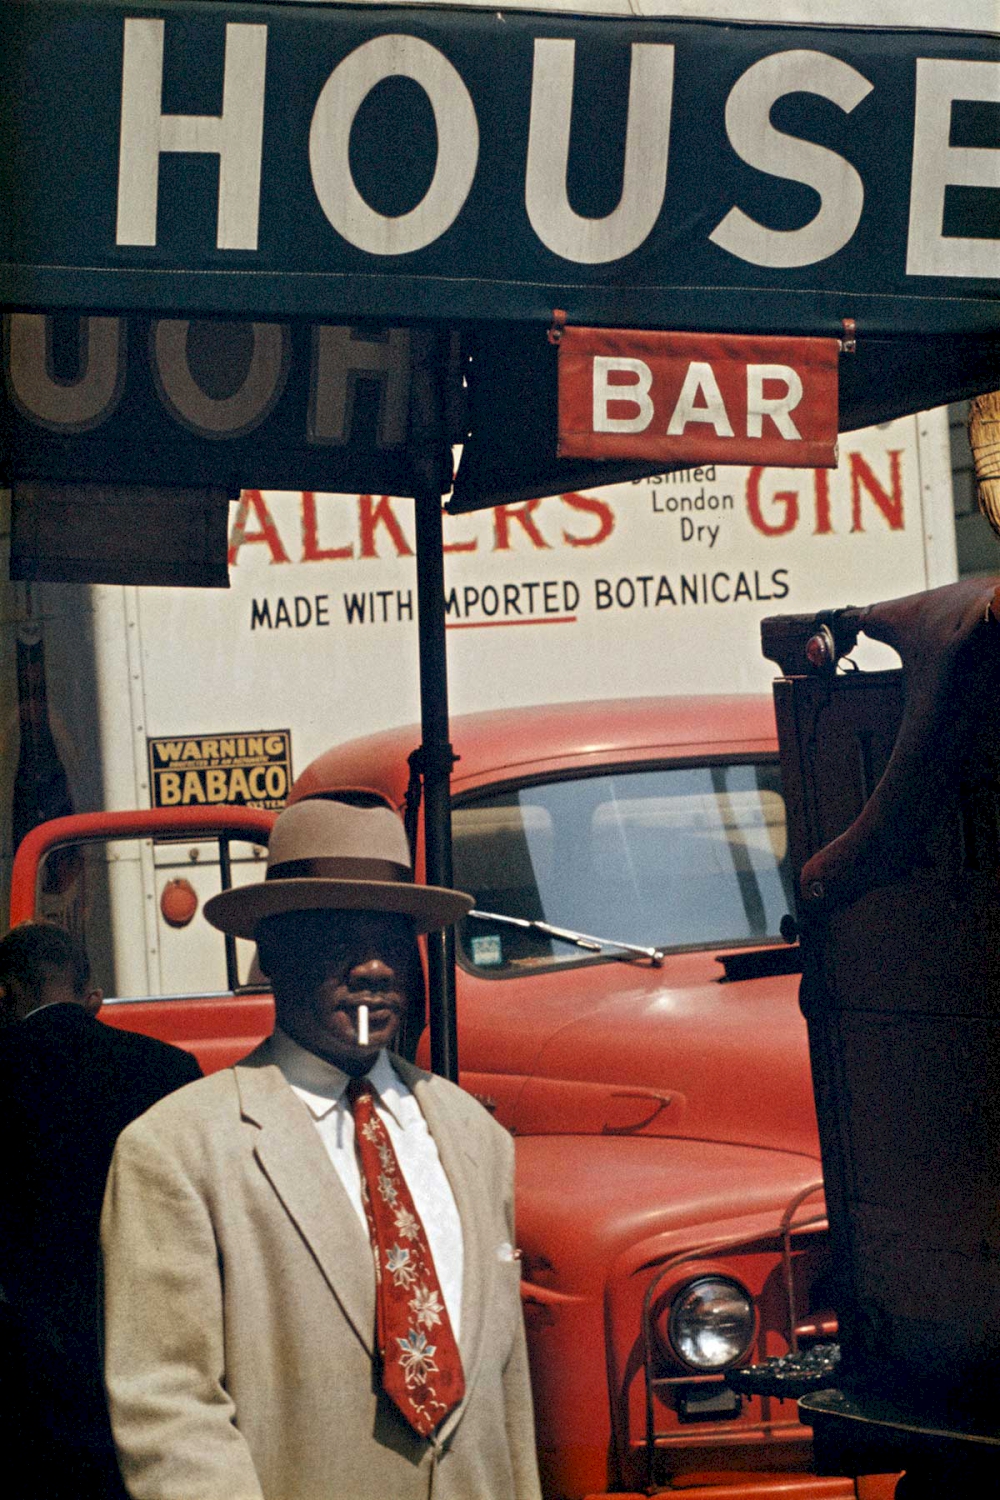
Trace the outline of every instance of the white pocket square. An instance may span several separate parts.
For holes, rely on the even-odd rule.
[[[499,1261],[506,1262],[520,1261],[522,1257],[522,1253],[520,1249],[513,1247],[510,1243],[505,1241],[498,1246],[496,1254]]]

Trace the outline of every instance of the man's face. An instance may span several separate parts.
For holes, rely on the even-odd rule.
[[[270,919],[261,935],[261,962],[274,986],[277,1025],[302,1046],[328,1060],[349,1074],[360,1075],[370,1068],[381,1048],[392,1045],[408,1007],[422,993],[422,974],[410,917],[370,912],[317,911],[297,913]],[[363,1048],[358,1041],[358,1009],[363,1003],[369,1010],[369,1045]]]

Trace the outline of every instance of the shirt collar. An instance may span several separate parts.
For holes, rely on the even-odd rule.
[[[376,1093],[383,1108],[389,1112],[398,1126],[404,1129],[406,1124],[405,1111],[399,1107],[406,1088],[394,1067],[386,1050],[382,1049],[369,1072],[368,1077]]]
[[[324,1058],[305,1049],[276,1025],[272,1038],[272,1050],[275,1061],[285,1078],[317,1119],[322,1118],[341,1102],[350,1076]],[[405,1120],[399,1106],[404,1086],[392,1065],[386,1050],[382,1048],[367,1076],[382,1105],[401,1128],[405,1128]]]
[[[34,1007],[20,1019],[26,1020],[33,1016],[37,1015],[44,1011],[48,1011],[60,1006],[65,1007],[71,1007],[84,1013],[86,1013],[83,1006],[78,1001],[62,1000],[57,1000],[44,1003]]]

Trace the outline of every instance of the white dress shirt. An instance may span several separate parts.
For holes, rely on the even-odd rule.
[[[385,1049],[381,1051],[367,1076],[375,1092],[374,1107],[385,1126],[426,1234],[455,1338],[459,1339],[464,1252],[461,1222],[450,1184],[441,1163],[438,1150],[414,1095],[393,1068]],[[331,1063],[303,1048],[279,1028],[275,1028],[272,1042],[274,1059],[291,1088],[309,1109],[326,1150],[367,1235],[368,1229],[361,1197],[361,1182],[352,1111],[344,1096],[349,1076]]]

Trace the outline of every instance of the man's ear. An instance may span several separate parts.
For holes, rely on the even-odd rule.
[[[94,987],[88,990],[82,1003],[86,1012],[92,1016],[96,1016],[102,1007],[104,997],[103,990],[99,987]]]

